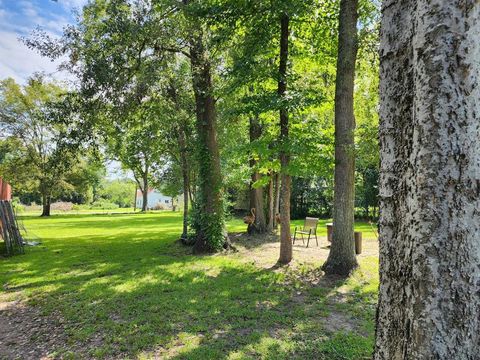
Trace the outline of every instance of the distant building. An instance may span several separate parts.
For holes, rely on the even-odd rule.
[[[148,194],[147,209],[155,209],[159,210],[164,209],[172,209],[172,202],[173,200],[175,205],[178,209],[178,199],[170,197],[164,195],[156,189],[149,189]],[[137,190],[136,197],[136,208],[142,208],[143,200],[143,195],[141,190]]]
[[[1,178],[0,179],[0,200],[6,200],[10,201],[12,196],[12,190],[10,185]]]

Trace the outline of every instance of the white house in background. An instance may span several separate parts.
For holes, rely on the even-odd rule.
[[[147,209],[172,209],[172,197],[168,197],[164,195],[156,189],[149,189],[148,194]],[[141,209],[143,202],[143,196],[141,190],[137,189],[136,198],[136,207]],[[177,199],[174,199],[175,205],[179,205]]]

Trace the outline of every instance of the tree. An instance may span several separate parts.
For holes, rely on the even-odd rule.
[[[480,72],[478,35],[480,31],[480,4],[476,1],[407,1],[384,4],[382,16],[380,87],[381,98],[380,115],[381,166],[380,187],[380,283],[374,359],[477,359],[480,340],[480,273],[477,268],[480,263],[479,241],[480,227],[480,149],[479,145],[480,131],[478,120],[480,91],[478,80]]]
[[[280,143],[282,147],[280,154],[281,170],[280,212],[280,256],[278,262],[282,264],[288,264],[292,259],[292,244],[290,232],[290,196],[291,178],[288,172],[289,162],[290,158],[286,149],[289,135],[288,110],[285,103],[280,109],[279,113],[280,117]],[[280,55],[278,89],[278,94],[281,102],[285,99],[287,88],[287,70],[288,54],[289,32],[289,15],[283,12],[280,16]]]
[[[64,90],[52,83],[48,83],[40,76],[33,76],[23,88],[12,79],[3,80],[0,84],[0,128],[3,138],[15,138],[22,146],[13,153],[21,156],[11,158],[9,169],[4,175],[7,180],[11,180],[15,186],[15,179],[19,179],[19,172],[24,171],[23,179],[30,178],[35,188],[41,195],[43,207],[42,216],[49,216],[52,198],[59,195],[64,187],[69,185],[66,176],[71,169],[77,156],[75,148],[65,141],[67,130],[63,125],[55,121],[53,114],[56,102],[59,102]]]
[[[340,4],[339,31],[336,87],[335,96],[335,178],[334,183],[333,234],[332,243],[329,255],[322,269],[328,274],[334,274],[347,275],[358,266],[355,255],[354,238],[355,161],[354,140],[355,121],[353,107],[353,101],[356,57],[358,48],[357,37],[358,0],[341,0]]]
[[[262,234],[266,232],[266,222],[264,210],[264,193],[262,184],[257,183],[261,180],[261,175],[257,168],[257,163],[256,154],[252,152],[250,156],[251,179],[250,184],[250,208],[255,210],[255,219],[253,223],[249,225],[248,232]],[[250,144],[252,144],[262,136],[262,128],[258,116],[251,116],[249,120],[249,132]]]

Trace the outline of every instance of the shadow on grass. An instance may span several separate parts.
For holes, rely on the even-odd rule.
[[[361,336],[338,340],[327,338],[323,320],[329,311],[325,303],[327,296],[345,283],[345,279],[320,279],[321,292],[311,292],[300,285],[290,283],[283,272],[256,268],[222,255],[195,257],[189,254],[190,250],[175,242],[181,225],[178,215],[156,217],[133,215],[115,215],[93,215],[56,216],[53,220],[60,220],[50,230],[53,234],[51,238],[45,238],[44,246],[33,249],[26,255],[0,263],[6,272],[0,276],[7,291],[25,290],[29,295],[32,303],[42,308],[45,314],[59,310],[66,320],[65,327],[70,340],[60,352],[64,354],[82,352],[84,356],[99,358],[105,357],[138,356],[145,352],[161,358],[188,359],[225,359],[229,357],[279,359],[303,358],[356,359],[358,354],[364,354],[371,344],[361,344],[357,352],[350,356],[347,349],[342,353],[335,354],[336,346],[331,352],[326,346],[333,341],[347,341],[354,350],[356,343],[367,341]],[[36,222],[40,226],[50,223],[42,219]]]

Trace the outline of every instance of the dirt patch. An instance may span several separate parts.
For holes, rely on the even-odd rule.
[[[40,313],[39,309],[28,305],[24,301],[20,292],[0,294],[0,359],[18,359],[27,360],[32,359],[39,360],[54,359],[54,352],[65,345],[68,340],[63,327],[61,318],[56,314],[45,316]]]
[[[323,326],[327,332],[331,333],[335,333],[340,331],[343,332],[348,332],[356,330],[357,326],[357,322],[353,319],[344,313],[332,310],[326,318],[322,319]]]
[[[278,260],[280,248],[279,236],[275,234],[259,235],[249,235],[245,233],[229,233],[232,243],[238,251],[236,256],[249,262],[256,266],[264,268],[272,268]],[[293,246],[293,262],[288,266],[296,268],[306,264],[317,266],[322,265],[327,259],[330,249],[329,244],[326,237],[318,236],[318,247],[315,239],[311,240],[307,248],[307,241],[297,240]],[[363,238],[362,254],[358,255],[359,258],[378,255],[378,241],[375,239]]]

